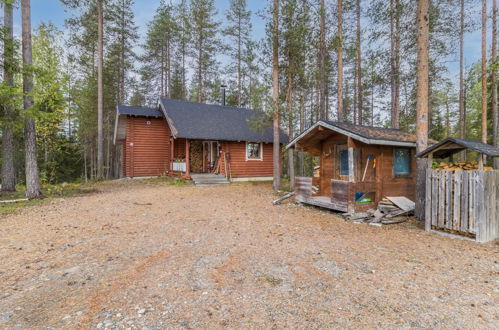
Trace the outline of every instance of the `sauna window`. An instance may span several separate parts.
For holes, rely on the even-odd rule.
[[[410,149],[406,148],[394,148],[394,149],[393,171],[395,176],[405,176],[409,175],[411,171],[410,160],[410,156],[411,154]]]
[[[348,149],[340,152],[340,175],[349,175]]]
[[[246,160],[261,160],[263,159],[262,150],[262,144],[260,143],[252,143],[248,142],[246,145]]]

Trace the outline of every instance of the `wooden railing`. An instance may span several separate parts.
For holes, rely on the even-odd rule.
[[[428,169],[426,175],[425,226],[427,231],[437,230],[469,236],[480,242],[487,242],[499,237],[499,171],[456,171],[434,170]]]

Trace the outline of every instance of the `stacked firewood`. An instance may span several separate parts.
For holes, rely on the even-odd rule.
[[[455,171],[470,170],[478,170],[479,166],[477,161],[471,161],[469,162],[457,162],[453,163],[447,162],[440,162],[438,166],[434,169],[441,170]],[[493,169],[492,167],[484,166],[484,170],[488,171]]]
[[[383,224],[392,224],[399,223],[403,222],[407,220],[409,215],[414,211],[413,207],[403,209],[396,205],[388,199],[384,198],[378,204],[377,208],[374,210],[368,210],[365,212],[351,213],[347,213],[342,216],[346,219],[345,220],[354,222],[367,223],[380,226]]]

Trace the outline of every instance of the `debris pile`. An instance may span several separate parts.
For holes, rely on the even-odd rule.
[[[434,168],[437,170],[460,171],[467,170],[478,170],[479,165],[477,161],[471,161],[469,162],[455,162],[457,163],[441,162],[439,163],[438,167]],[[487,171],[492,170],[494,169],[492,167],[484,166],[483,169]]]
[[[365,212],[353,213],[347,213],[342,216],[348,221],[349,221],[373,224],[374,225],[391,224],[400,223],[406,221],[415,208],[415,203],[405,197],[386,197],[379,202],[376,210],[369,210]]]

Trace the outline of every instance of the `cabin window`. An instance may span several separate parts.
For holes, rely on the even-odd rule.
[[[340,152],[340,175],[349,175],[349,171],[348,150],[344,150]]]
[[[246,160],[262,160],[263,158],[262,149],[263,149],[261,143],[257,143],[247,142],[246,145]]]
[[[394,149],[393,171],[395,176],[405,176],[409,175],[411,171],[410,160],[411,151],[407,148],[394,148]]]

